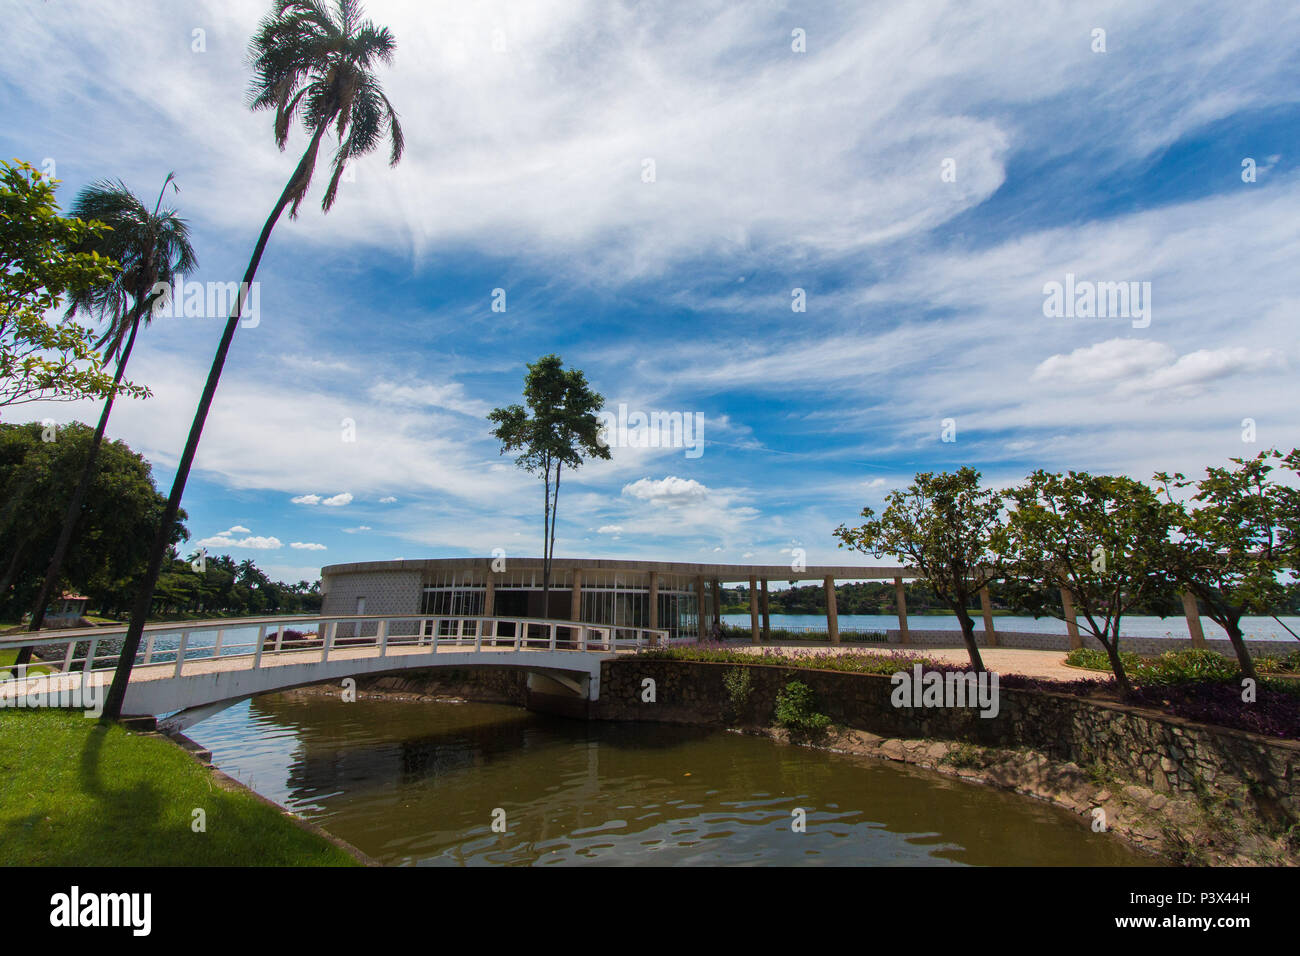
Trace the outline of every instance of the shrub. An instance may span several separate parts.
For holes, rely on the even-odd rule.
[[[1103,649],[1082,647],[1070,651],[1066,658],[1066,664],[1087,669],[1108,672],[1112,670],[1109,658]],[[1135,652],[1121,651],[1119,656],[1127,674],[1131,674],[1139,666],[1142,659]]]
[[[1231,681],[1239,675],[1240,671],[1237,663],[1216,652],[1205,649],[1189,649],[1167,652],[1154,659],[1143,659],[1134,670],[1134,683],[1151,686],[1165,686],[1197,682],[1212,682]]]
[[[727,693],[732,713],[735,718],[740,718],[745,712],[752,690],[751,674],[748,668],[737,667],[728,671],[723,678],[724,687]]]
[[[811,688],[799,681],[790,681],[777,696],[775,708],[777,722],[793,732],[800,733],[814,733],[825,729],[830,723],[829,717],[816,711],[815,695]]]

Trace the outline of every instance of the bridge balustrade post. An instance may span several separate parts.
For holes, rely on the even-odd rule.
[[[68,643],[62,669],[65,674],[71,672],[71,666],[77,642],[76,640],[70,640]]]
[[[274,648],[277,653],[282,649],[283,637],[285,628],[283,624],[280,624],[277,629],[277,633]]]
[[[549,650],[554,651],[557,649],[557,628],[555,624],[551,624],[549,627]]]
[[[218,629],[213,651],[214,658],[220,657],[221,649],[223,644],[224,634],[224,629]]]
[[[253,669],[258,669],[260,666],[264,650],[268,628],[265,624],[259,627],[257,638],[257,642],[253,665]]]
[[[331,621],[327,626],[323,644],[321,660],[322,663],[327,662],[330,650],[335,638],[338,621]]]
[[[514,650],[518,652],[521,648],[521,638],[523,625],[523,621],[515,621],[515,633]]]
[[[153,653],[155,642],[155,632],[149,632],[146,643],[144,658],[143,662],[145,665],[149,664]]]
[[[389,623],[387,619],[379,621],[377,628],[377,635],[380,651],[380,657],[386,657],[388,641]]]
[[[483,642],[484,622],[479,620],[475,629],[476,634],[475,643],[475,652],[481,652]]]
[[[585,625],[579,626],[579,649],[585,653],[588,649],[589,630]]]
[[[97,646],[99,642],[98,637],[91,640],[86,661],[83,667],[82,678],[82,683],[83,689],[86,685],[89,670],[93,669]]]
[[[174,677],[178,678],[182,676],[183,664],[189,640],[190,631],[185,629],[182,633],[181,640],[178,649]]]

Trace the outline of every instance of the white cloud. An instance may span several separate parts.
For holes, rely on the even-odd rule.
[[[301,550],[320,551],[328,549],[324,544],[308,542],[290,542],[290,548]]]
[[[240,525],[236,525],[223,533],[227,535],[236,534],[248,534],[252,531],[248,528]]]
[[[379,503],[384,504],[389,504],[394,503],[398,500],[395,496],[386,496],[379,499]]]
[[[197,541],[195,546],[210,549],[235,548],[259,550],[274,550],[282,547],[282,542],[276,537],[249,536],[241,539],[236,539],[224,534],[220,534]]]
[[[602,534],[620,534],[623,530],[622,526],[618,525],[602,525],[597,529],[597,533]]]
[[[321,500],[320,502],[323,506],[332,507],[340,507],[345,506],[353,500],[353,494],[345,492]]]
[[[644,478],[623,487],[622,494],[643,500],[675,504],[707,497],[710,493],[708,488],[694,479],[684,479],[672,476],[658,480]]]
[[[321,501],[321,496],[314,494],[307,494],[292,498],[291,502],[295,504],[312,505],[318,505]]]

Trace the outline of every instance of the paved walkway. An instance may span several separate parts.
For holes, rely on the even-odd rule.
[[[1092,676],[1103,679],[1108,675],[1101,672],[1091,672],[1065,665],[1066,652],[1058,650],[1044,650],[1013,648],[980,648],[981,657],[987,669],[1006,674],[1018,674],[1031,677],[1055,680],[1075,680]],[[897,651],[918,653],[938,660],[957,663],[969,663],[969,657],[965,648],[934,648],[921,645],[841,645],[800,643],[787,645],[768,644],[764,645],[730,644],[736,650],[747,653],[777,652],[789,656],[830,653],[839,654],[875,654],[885,656]]]

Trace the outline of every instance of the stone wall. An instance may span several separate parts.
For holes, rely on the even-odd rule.
[[[998,630],[995,622],[994,631],[999,647],[1068,651],[1070,647],[1068,634],[1060,634],[1010,631]],[[1123,636],[1120,640],[1121,650],[1151,656],[1174,650],[1188,649],[1193,646],[1190,638],[1140,637]],[[955,630],[922,630],[909,628],[909,644],[921,648],[957,648],[964,647],[960,632]],[[1245,644],[1252,655],[1280,655],[1300,647],[1300,643],[1246,639]],[[1231,644],[1227,639],[1206,637],[1206,647],[1230,658],[1236,657]],[[1081,631],[1080,636],[1084,647],[1101,649],[1101,643]],[[981,647],[990,646],[981,627],[975,630],[976,644]],[[901,644],[901,631],[893,629],[887,631],[889,644]]]
[[[357,613],[357,598],[365,598],[365,614],[386,615],[412,615],[420,613],[423,582],[419,571],[395,571],[330,574],[323,582],[322,616],[335,615],[351,615]],[[392,625],[390,635],[414,635],[417,627],[416,623]],[[337,637],[356,637],[356,625],[340,625]],[[369,637],[375,633],[375,625],[363,626],[362,634]]]
[[[394,674],[357,677],[357,689],[384,691],[422,696],[454,696],[483,702],[525,705],[527,701],[527,670],[494,666],[462,669],[442,667],[412,670]]]
[[[597,719],[770,725],[777,693],[791,680],[800,680],[816,692],[819,710],[839,725],[891,737],[921,737],[965,741],[985,746],[1031,749],[1085,767],[1097,761],[1156,791],[1195,791],[1198,784],[1216,794],[1245,799],[1264,820],[1300,822],[1300,742],[1273,739],[1234,730],[1207,727],[1152,711],[1045,692],[999,688],[999,714],[983,719],[975,709],[894,707],[889,699],[893,688],[889,677],[762,665],[748,667],[753,687],[746,713],[731,715],[723,676],[740,665],[642,659],[607,661],[602,666],[601,699],[592,706],[591,715]],[[642,703],[642,679],[655,680],[656,703]]]

